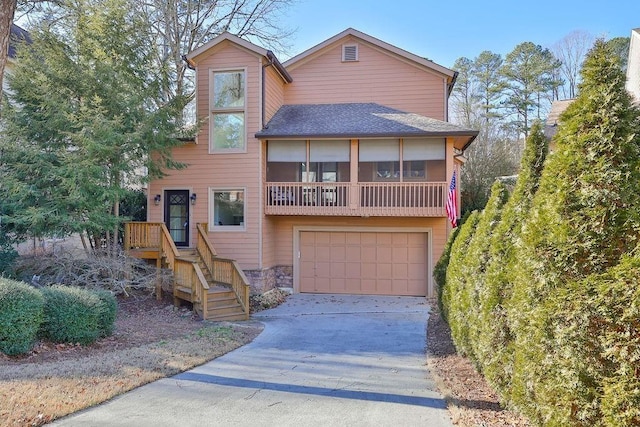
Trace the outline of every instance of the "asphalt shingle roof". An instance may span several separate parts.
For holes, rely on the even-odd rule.
[[[411,113],[401,111],[374,103],[348,103],[339,104],[284,105],[276,113],[263,130],[255,134],[258,139],[277,138],[354,138],[377,137],[453,136],[469,136],[471,142],[479,132],[446,122]]]
[[[22,28],[12,23],[10,31],[10,40],[9,44],[8,57],[16,59],[17,53],[17,44],[22,41],[26,41],[28,43],[32,43],[30,36],[28,32]]]

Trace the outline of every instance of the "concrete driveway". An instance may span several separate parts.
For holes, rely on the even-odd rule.
[[[146,385],[104,404],[58,421],[55,425],[72,426],[318,426],[451,426],[443,397],[437,392],[425,366],[426,324],[429,308],[424,298],[295,294],[279,307],[258,313],[252,317],[265,323],[265,330],[251,343],[191,371]]]

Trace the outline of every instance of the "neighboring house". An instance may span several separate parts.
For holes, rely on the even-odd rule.
[[[627,90],[633,95],[636,102],[640,102],[640,28],[631,30],[627,70]]]
[[[449,182],[462,163],[461,155],[479,132],[448,123],[448,100],[457,75],[454,71],[355,30],[348,29],[281,64],[272,52],[225,32],[185,57],[197,75],[197,116],[206,119],[196,140],[174,150],[174,159],[189,165],[186,169],[169,171],[167,176],[149,183],[148,221],[165,223],[178,249],[196,246],[197,223],[208,223],[208,238],[219,257],[235,259],[255,290],[264,291],[276,286],[292,286],[295,292],[434,296],[432,269],[441,254],[451,227],[444,211]]]
[[[22,28],[12,23],[10,35],[7,62],[5,68],[5,77],[3,80],[2,89],[5,93],[8,89],[8,85],[6,75],[10,73],[17,59],[17,51],[20,42],[25,41],[28,43],[32,42],[28,32]]]
[[[626,84],[626,88],[633,97],[636,102],[640,102],[640,28],[631,30],[630,43],[628,57],[628,62],[626,74],[627,79]],[[550,111],[546,120],[544,133],[551,142],[553,137],[556,134],[560,116],[575,99],[567,99],[553,101]],[[549,149],[553,150],[552,145]]]
[[[557,132],[560,121],[560,116],[575,99],[566,99],[564,100],[556,100],[552,102],[551,108],[549,113],[545,122],[544,134],[550,142],[550,146],[549,147],[550,151],[554,151],[555,145],[553,142],[553,137]]]

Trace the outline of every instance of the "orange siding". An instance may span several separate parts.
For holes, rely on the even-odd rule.
[[[389,53],[385,53],[360,39],[345,38],[321,51],[299,64],[293,64],[293,68],[288,70],[293,78],[293,82],[285,88],[285,104],[296,104],[364,102],[373,102],[401,110],[415,113],[445,121],[445,78],[441,75]],[[359,60],[355,62],[342,62],[342,44],[354,42],[359,45]]]
[[[273,66],[268,66],[265,70],[265,123],[267,123],[284,103],[284,97],[285,85],[281,78]]]
[[[247,91],[245,117],[247,153],[219,154],[209,154],[209,122],[205,120],[197,139],[198,145],[188,145],[174,150],[174,159],[188,165],[187,170],[175,171],[168,171],[168,177],[150,182],[149,193],[152,200],[154,194],[162,194],[165,189],[188,189],[198,194],[196,206],[191,206],[191,246],[194,246],[195,224],[199,222],[209,222],[209,188],[236,189],[245,189],[245,221],[246,231],[238,232],[221,231],[208,233],[211,241],[220,256],[236,259],[243,269],[255,269],[260,267],[259,223],[261,212],[260,194],[261,190],[260,161],[260,142],[253,137],[260,124],[260,82],[262,70],[259,56],[228,42],[223,42],[210,51],[208,56],[201,56],[197,65],[197,111],[199,117],[208,117],[209,109],[209,77],[212,69],[246,69],[245,79]],[[149,221],[163,221],[163,204],[156,206],[150,202]]]
[[[275,262],[277,230],[273,221],[268,221],[267,217],[263,217],[262,224],[262,234],[263,238],[262,243],[262,261],[263,267],[269,267],[280,264]],[[262,143],[263,159],[266,159],[267,152],[266,143]],[[263,170],[263,182],[266,182],[266,167]]]

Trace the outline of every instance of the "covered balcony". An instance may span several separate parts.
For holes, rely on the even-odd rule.
[[[263,182],[264,210],[266,215],[381,216],[417,216],[444,217],[448,183],[455,166],[454,153],[463,151],[476,136],[477,132],[437,120],[393,109],[376,104],[329,104],[325,105],[286,105],[281,107],[266,127],[255,135],[264,142],[265,158]]]

